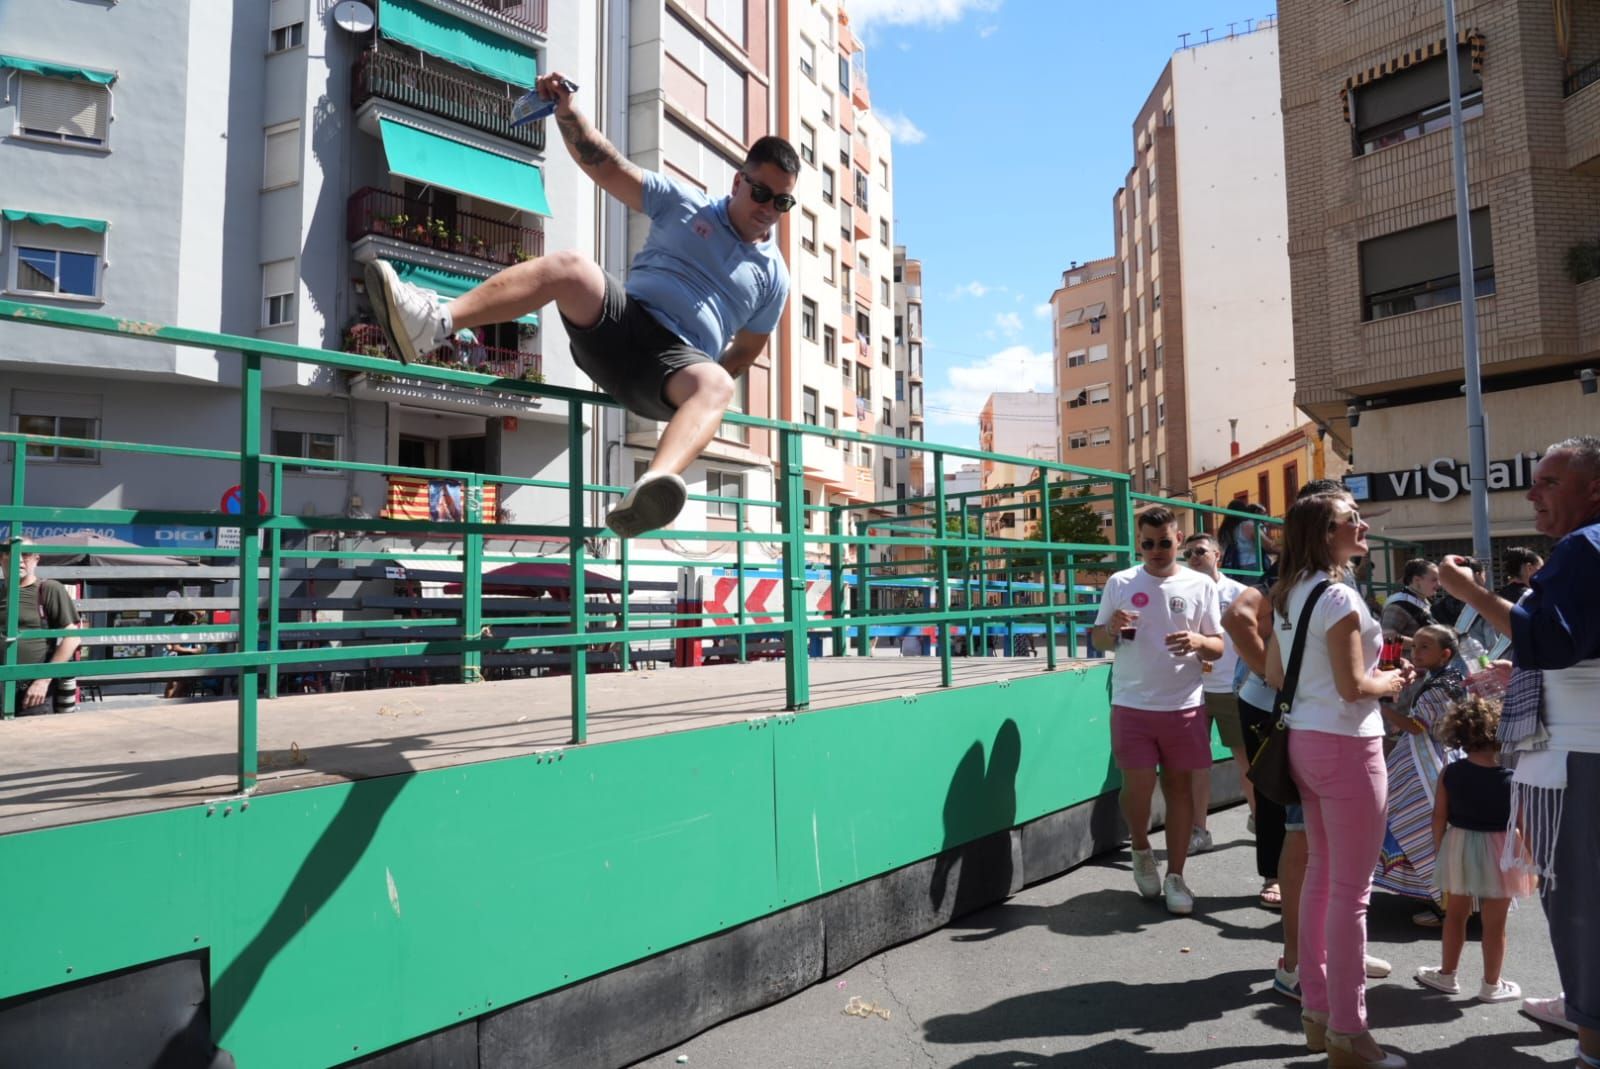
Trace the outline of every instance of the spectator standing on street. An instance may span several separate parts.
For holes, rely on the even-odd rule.
[[[1436,623],[1432,610],[1432,600],[1439,587],[1439,570],[1433,562],[1419,558],[1407,561],[1403,567],[1402,578],[1403,588],[1391,594],[1384,604],[1381,619],[1382,632],[1386,636],[1399,639],[1409,653],[1414,633],[1420,628]]]
[[[1498,597],[1514,605],[1528,588],[1531,579],[1543,566],[1544,560],[1536,551],[1525,547],[1510,547],[1505,551],[1504,562],[1504,573],[1505,582],[1495,592]]]
[[[27,631],[75,628],[79,626],[79,617],[72,597],[61,583],[36,576],[38,553],[24,553],[18,559],[18,664],[64,664],[75,659],[82,640],[76,636],[28,639]],[[18,715],[74,712],[77,707],[77,680],[44,678],[18,683]],[[6,629],[4,580],[9,575],[10,557],[21,538],[0,541],[0,634]]]
[[[1202,661],[1215,661],[1224,653],[1216,584],[1201,574],[1179,567],[1177,557],[1183,537],[1172,511],[1158,506],[1141,513],[1135,526],[1141,566],[1116,572],[1107,581],[1091,638],[1097,648],[1116,652],[1112,673],[1111,735],[1114,760],[1122,774],[1121,807],[1130,831],[1134,880],[1143,898],[1164,897],[1168,911],[1183,916],[1193,911],[1194,897],[1182,878],[1193,820],[1192,778],[1197,771],[1208,774],[1212,764],[1209,727],[1203,706]],[[1162,880],[1149,839],[1152,798],[1159,780],[1166,807],[1167,877]]]
[[[166,644],[165,651],[168,656],[198,655],[206,652],[203,644],[179,641]],[[179,678],[168,681],[163,696],[168,699],[187,697],[191,694],[192,683],[189,679]],[[197,618],[194,612],[187,610],[181,610],[173,615],[172,626],[190,627],[196,624]]]
[[[1600,895],[1600,711],[1595,695],[1600,692],[1600,437],[1585,434],[1552,444],[1535,469],[1528,498],[1534,505],[1536,530],[1556,542],[1544,567],[1530,579],[1530,592],[1516,607],[1474,582],[1469,567],[1451,558],[1441,570],[1443,585],[1511,638],[1516,669],[1498,730],[1503,751],[1515,757],[1512,811],[1520,817],[1535,873],[1543,879],[1541,893],[1564,991],[1566,1018],[1579,1028],[1579,1055],[1585,1065],[1600,1067],[1600,931],[1595,904]]]
[[[1229,570],[1260,570],[1266,563],[1257,552],[1257,525],[1256,521],[1230,516],[1224,520],[1218,531],[1217,538],[1222,553],[1220,567]],[[1261,516],[1268,515],[1266,508],[1259,504],[1251,503],[1241,503],[1236,508],[1230,504],[1230,510]]]
[[[1232,754],[1243,792],[1254,816],[1256,803],[1252,785],[1245,775],[1249,764],[1240,723],[1240,713],[1234,690],[1234,677],[1238,661],[1232,642],[1223,634],[1223,655],[1214,662],[1202,662],[1204,704],[1208,723],[1216,725],[1218,736]],[[1220,572],[1220,544],[1210,534],[1198,533],[1188,537],[1184,544],[1184,560],[1190,570],[1200,573],[1216,583],[1219,611],[1224,614],[1244,589],[1246,585]],[[1191,835],[1189,854],[1193,855],[1213,849],[1214,843],[1207,826],[1211,789],[1211,774],[1207,771],[1193,776],[1194,830]]]
[[[1300,904],[1299,973],[1307,1048],[1327,1052],[1333,1065],[1369,1065],[1400,1069],[1406,1062],[1383,1051],[1368,1031],[1365,998],[1366,915],[1374,869],[1383,839],[1387,778],[1382,747],[1383,723],[1378,711],[1378,699],[1398,694],[1407,681],[1407,671],[1378,669],[1382,631],[1357,593],[1340,581],[1353,557],[1368,554],[1367,527],[1348,494],[1325,494],[1298,500],[1286,516],[1279,578],[1272,589],[1274,625],[1266,663],[1269,686],[1280,688],[1306,605],[1311,603],[1295,701],[1287,716],[1290,767],[1304,810],[1308,857]]]

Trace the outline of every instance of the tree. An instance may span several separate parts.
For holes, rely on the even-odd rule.
[[[1091,497],[1091,487],[1083,486],[1070,495],[1053,490],[1050,511],[1050,541],[1057,543],[1078,544],[1108,544],[1100,517],[1084,499]],[[1030,550],[1017,555],[1010,562],[1013,567],[1036,572],[1043,570],[1043,553]],[[1102,561],[1106,555],[1079,552],[1073,555],[1077,566]],[[1029,541],[1044,541],[1041,523],[1035,523],[1030,527],[1027,537]],[[1058,569],[1066,566],[1065,554],[1058,554],[1053,561]]]

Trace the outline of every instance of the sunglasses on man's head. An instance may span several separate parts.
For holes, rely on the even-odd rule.
[[[745,174],[743,176],[749,189],[752,200],[758,204],[773,203],[776,210],[783,214],[790,211],[798,201],[792,194],[777,194],[768,186]]]
[[[1147,539],[1140,542],[1141,549],[1148,551],[1158,548],[1165,550],[1173,548],[1174,542],[1172,539],[1165,538],[1158,540]]]

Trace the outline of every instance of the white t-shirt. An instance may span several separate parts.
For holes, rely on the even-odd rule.
[[[1221,634],[1218,586],[1207,576],[1182,567],[1166,578],[1153,576],[1142,566],[1116,572],[1107,581],[1095,624],[1106,625],[1118,608],[1139,612],[1136,639],[1118,644],[1112,674],[1112,703],[1149,711],[1178,711],[1202,705],[1202,670],[1199,655],[1174,656],[1165,646],[1165,635],[1186,629],[1210,636]]]
[[[1212,664],[1212,671],[1204,675],[1203,689],[1208,693],[1230,694],[1234,692],[1234,680],[1239,659],[1231,639],[1223,632],[1224,648],[1223,656]],[[1236,598],[1247,588],[1244,584],[1229,576],[1222,574],[1216,584],[1218,599],[1219,615],[1226,612]]]
[[[1371,737],[1385,734],[1376,697],[1362,697],[1350,703],[1342,700],[1335,685],[1327,640],[1328,629],[1354,612],[1358,617],[1365,671],[1369,673],[1377,666],[1383,631],[1358,592],[1339,582],[1327,587],[1312,614],[1294,702],[1286,721],[1291,728],[1355,737]],[[1302,578],[1291,589],[1287,614],[1273,613],[1281,662],[1286,672],[1300,615],[1310,591],[1323,577]]]

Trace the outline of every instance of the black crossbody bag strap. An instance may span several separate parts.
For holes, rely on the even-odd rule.
[[[1301,612],[1282,686],[1277,692],[1274,712],[1276,720],[1281,721],[1291,710],[1298,685],[1299,677],[1311,616],[1321,597],[1331,584],[1331,580],[1323,580],[1311,590]]]

